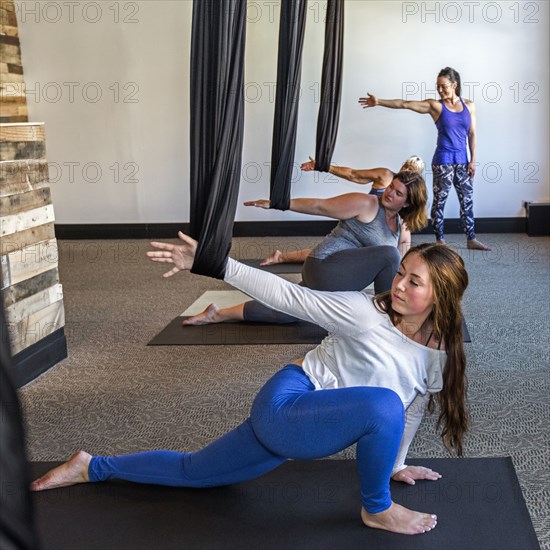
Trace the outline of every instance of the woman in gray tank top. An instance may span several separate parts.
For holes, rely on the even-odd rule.
[[[398,268],[401,257],[398,246],[405,250],[410,244],[410,231],[418,231],[427,225],[426,209],[427,197],[425,182],[420,174],[410,171],[400,171],[394,178],[381,197],[360,193],[351,193],[327,199],[304,198],[292,199],[290,203],[290,211],[325,216],[340,220],[331,233],[310,253],[304,262],[301,285],[317,290],[333,291],[362,290],[374,282],[376,294],[390,289],[392,280]],[[213,303],[203,313],[185,320],[183,324],[195,325],[240,320],[281,324],[295,322],[296,318],[269,308],[256,301],[250,301],[233,307],[221,309]],[[261,208],[270,208],[269,200],[256,200],[244,204]]]

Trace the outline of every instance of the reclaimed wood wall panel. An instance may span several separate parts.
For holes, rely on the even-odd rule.
[[[49,183],[44,123],[28,123],[26,90],[14,0],[1,0],[0,5],[0,247],[2,293],[13,355],[25,352],[15,358],[16,378],[24,384],[66,356],[66,341],[62,329],[65,323],[62,286],[59,279],[57,242],[55,238],[54,213]],[[43,339],[56,332],[55,353],[51,353],[52,339]]]

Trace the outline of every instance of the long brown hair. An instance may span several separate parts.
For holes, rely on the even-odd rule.
[[[412,171],[401,171],[395,175],[393,179],[397,179],[406,186],[408,191],[407,198],[408,206],[401,208],[399,215],[403,220],[411,232],[416,232],[426,227],[427,223],[426,206],[427,208],[427,193],[425,181],[419,173]]]
[[[433,325],[433,335],[436,341],[444,341],[447,357],[443,373],[443,389],[435,396],[439,409],[437,427],[441,429],[441,434],[445,445],[449,450],[461,455],[463,450],[463,437],[468,428],[468,415],[466,409],[467,380],[466,375],[466,360],[463,343],[461,300],[468,283],[468,276],[462,258],[449,246],[427,243],[410,248],[402,260],[411,254],[417,254],[425,263],[429,271],[433,288],[433,307],[429,319]],[[376,296],[375,302],[380,310],[388,314],[395,326],[402,317],[391,308],[391,291]],[[428,406],[429,413],[433,413],[435,409],[434,397],[432,394]]]

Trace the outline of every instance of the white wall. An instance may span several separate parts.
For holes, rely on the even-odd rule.
[[[192,1],[165,0],[90,2],[16,0],[31,121],[45,121],[54,201],[57,223],[151,223],[188,221],[189,199],[189,65]],[[475,217],[513,217],[523,215],[522,200],[548,200],[549,145],[549,5],[547,1],[410,2],[367,0],[346,1],[344,89],[339,134],[333,162],[354,167],[388,166],[397,169],[407,156],[418,153],[430,164],[437,136],[431,117],[380,108],[362,111],[356,99],[368,91],[385,98],[419,99],[435,95],[434,84],[438,71],[447,64],[459,70],[463,78],[463,96],[475,100],[478,113],[478,172],[475,183]],[[277,1],[249,0],[246,63],[246,121],[240,199],[245,200],[268,196],[279,10]],[[310,0],[304,54],[296,164],[314,154],[326,2]],[[292,196],[329,196],[353,190],[357,187],[326,174],[300,174],[297,169]],[[237,221],[311,219],[303,215],[238,207]],[[449,217],[458,217],[458,203],[453,195],[445,211]]]

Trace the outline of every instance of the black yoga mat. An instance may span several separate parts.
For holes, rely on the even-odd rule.
[[[443,474],[438,482],[419,481],[413,486],[392,482],[392,498],[408,508],[438,514],[438,526],[429,533],[411,536],[399,535],[364,527],[360,519],[359,485],[354,460],[291,461],[261,478],[239,485],[209,489],[186,489],[113,482],[82,485],[36,493],[33,497],[44,550],[85,549],[231,549],[301,549],[468,550],[535,550],[540,548],[510,458],[479,458],[475,459],[434,459],[410,460],[409,464],[427,465]],[[32,468],[36,477],[58,463],[33,463]]]
[[[231,322],[205,325],[201,326],[182,326],[182,320],[190,317],[184,316],[178,316],[150,341],[148,345],[242,345],[269,344],[319,344],[328,332],[317,325],[304,321],[299,321],[291,324],[279,325],[250,322]]]
[[[259,266],[263,259],[249,259],[247,260],[239,260],[239,262],[252,267],[263,270],[273,273],[278,274],[301,273],[303,265],[303,263],[284,263],[274,264],[266,266]]]

